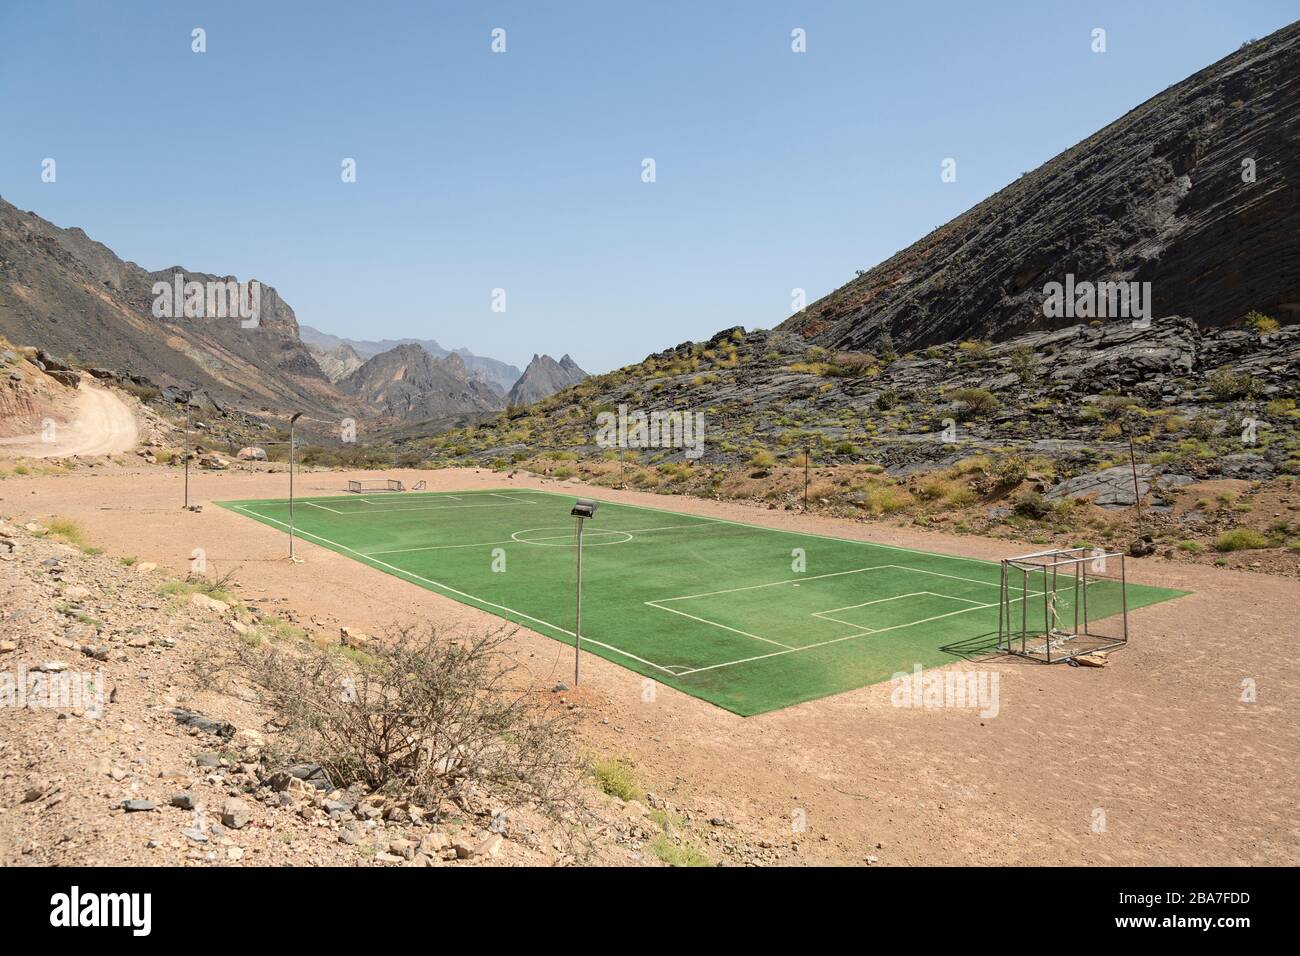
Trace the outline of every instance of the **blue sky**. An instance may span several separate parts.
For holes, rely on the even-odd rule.
[[[79,226],[122,256],[153,270],[175,265],[274,284],[303,323],[354,338],[423,336],[523,365],[534,352],[569,353],[589,371],[603,371],[729,326],[772,327],[790,314],[792,288],[820,297],[1173,83],[1300,16],[1297,0],[1126,2],[725,3],[447,2],[58,2],[0,8],[0,196],[61,226]],[[491,30],[505,28],[507,52],[491,53]],[[207,53],[190,51],[194,27],[206,29]],[[790,51],[794,28],[807,30],[807,53]],[[941,182],[940,163],[957,159],[957,182]],[[40,181],[45,157],[57,160],[57,183]],[[345,157],[357,161],[357,183],[340,181]],[[1106,29],[1106,53],[1090,50],[1093,28]],[[657,182],[641,182],[642,159],[655,159]],[[506,312],[490,310],[495,288],[506,289]]]

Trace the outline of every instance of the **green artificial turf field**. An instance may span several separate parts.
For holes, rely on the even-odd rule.
[[[888,679],[897,672],[952,663],[964,655],[993,648],[997,637],[1000,566],[987,562],[605,502],[584,530],[582,648],[740,715],[752,715]],[[571,644],[573,640],[576,535],[570,496],[514,490],[449,493],[377,492],[295,500],[294,521],[299,536],[380,570]],[[284,530],[288,521],[287,500],[217,502],[223,507]],[[1093,620],[1118,610],[1118,587],[1100,580],[1088,593]],[[1128,582],[1129,610],[1179,596],[1181,592]],[[1068,594],[1057,607],[1064,617],[1069,610]]]

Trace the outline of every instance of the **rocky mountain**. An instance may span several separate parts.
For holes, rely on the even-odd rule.
[[[208,305],[235,304],[232,300],[214,301],[235,279],[174,267],[152,272],[121,258],[77,228],[63,229],[0,199],[0,333],[14,343],[36,346],[84,365],[123,370],[162,386],[196,388],[225,403],[272,411],[292,406],[325,414],[352,407],[350,401],[333,387],[300,339],[295,314],[270,285],[258,284],[256,301],[251,283],[244,287],[243,303],[258,314],[255,326],[227,308],[226,318]],[[205,289],[198,312],[206,317],[185,317],[185,297],[174,295],[176,275]]]
[[[1231,325],[1255,309],[1287,322],[1300,319],[1300,167],[1293,158],[1300,153],[1300,25],[1300,21],[1237,51],[1147,101],[1107,127],[1029,173],[949,223],[786,320],[780,327],[826,348],[875,349],[887,333],[899,351],[962,339],[1005,339],[1034,330],[1066,327],[1098,314],[1044,315],[1045,288],[1051,283],[1116,281],[1150,283],[1149,316],[1188,315],[1201,327]]]
[[[326,333],[304,324],[299,330],[303,341],[313,348],[328,353],[334,353],[342,346],[346,346],[364,360],[405,344],[417,344],[436,357],[445,357],[451,354],[458,354],[471,372],[480,372],[483,379],[497,386],[504,392],[510,389],[522,374],[518,368],[508,363],[492,358],[477,355],[465,348],[447,350],[434,340],[406,338],[401,339],[361,340],[340,337]]]
[[[589,376],[566,354],[557,362],[548,355],[534,355],[523,374],[511,388],[507,397],[507,403],[512,406],[532,404],[581,381]]]
[[[336,383],[358,369],[364,363],[364,359],[346,342],[341,342],[338,346],[328,350],[309,345],[309,349],[322,371],[331,382]]]
[[[434,356],[417,344],[407,342],[371,358],[338,383],[342,389],[382,415],[407,422],[441,419],[465,413],[490,412],[504,407],[505,399],[500,389],[469,371],[462,356],[454,353],[441,357]]]

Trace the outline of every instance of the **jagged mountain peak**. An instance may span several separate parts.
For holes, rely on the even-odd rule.
[[[510,390],[507,398],[509,405],[528,405],[543,399],[586,378],[587,374],[566,353],[559,362],[545,354],[535,354],[523,374]]]

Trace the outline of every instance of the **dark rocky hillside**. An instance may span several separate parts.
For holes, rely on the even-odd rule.
[[[0,200],[0,333],[14,342],[36,346],[84,365],[119,370],[161,385],[200,389],[217,400],[255,410],[292,406],[332,415],[351,404],[333,387],[299,338],[295,313],[270,286],[262,285],[259,327],[243,329],[238,319],[159,319],[152,314],[154,282],[170,282],[174,272],[182,271],[189,280],[204,282],[221,278],[176,267],[152,273],[119,257],[79,229],[63,229]]]
[[[727,330],[705,343],[686,343],[613,373],[595,376],[528,409],[508,412],[468,433],[453,433],[434,441],[436,448],[464,450],[479,463],[507,462],[555,451],[579,458],[607,456],[597,441],[597,416],[625,405],[630,409],[703,412],[707,437],[700,464],[744,466],[755,461],[779,462],[810,450],[818,462],[868,462],[895,476],[949,466],[970,455],[1011,453],[1050,460],[1061,479],[1128,457],[1122,422],[1135,434],[1139,456],[1163,471],[1249,479],[1300,473],[1300,417],[1294,392],[1300,377],[1300,324],[1262,335],[1254,329],[1201,329],[1187,318],[1169,317],[1140,330],[1127,323],[1095,323],[1032,333],[998,344],[967,340],[894,357],[823,350],[785,332]],[[645,464],[685,462],[681,448],[612,449],[613,453]],[[1259,423],[1253,441],[1242,440],[1243,422],[1252,418]]]
[[[1080,281],[1128,280],[1151,283],[1152,316],[1184,315],[1203,327],[1229,326],[1256,309],[1288,323],[1300,320],[1300,88],[1300,22],[1253,43],[1157,95],[1102,130],[1019,179],[964,214],[785,321],[781,327],[823,347],[871,350],[887,332],[900,350],[962,339],[1005,339],[1037,329],[1068,326],[1079,320],[1045,318],[1043,286],[1072,274]],[[1255,182],[1243,182],[1243,160],[1255,161]]]

